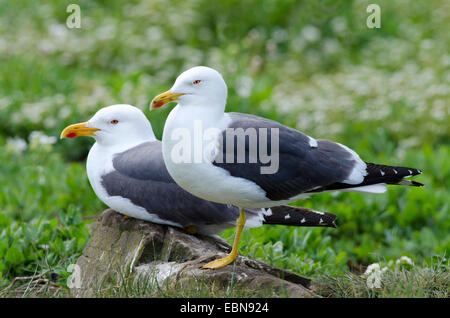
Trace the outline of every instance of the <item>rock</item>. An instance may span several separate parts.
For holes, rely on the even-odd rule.
[[[138,280],[153,278],[160,285],[167,281],[173,282],[199,278],[218,281],[223,286],[229,286],[232,279],[236,286],[245,287],[257,290],[271,289],[275,295],[282,291],[292,297],[318,297],[314,292],[318,285],[311,279],[241,256],[235,262],[235,266],[230,265],[218,270],[202,269],[203,265],[215,258],[225,256],[231,249],[228,243],[219,237],[212,237],[186,234],[182,229],[147,222],[131,218],[127,219],[122,215],[112,210],[106,210],[99,217],[93,227],[90,240],[78,260],[76,269],[72,276],[71,287],[71,294],[77,297],[92,297],[98,295],[101,290],[128,277]]]

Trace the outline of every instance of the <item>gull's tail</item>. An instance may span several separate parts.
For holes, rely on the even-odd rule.
[[[307,192],[310,193],[315,193],[331,191],[364,192],[362,193],[382,193],[386,191],[386,184],[395,185],[400,185],[420,187],[424,184],[415,181],[404,179],[406,178],[418,175],[422,173],[421,170],[412,168],[395,166],[391,166],[371,163],[366,162],[367,166],[367,174],[361,183],[355,184],[342,183],[340,182],[317,188]]]
[[[422,173],[422,171],[418,169],[405,167],[382,165],[381,164],[367,163],[367,168],[368,174],[365,178],[365,182],[373,184],[383,182],[387,184],[398,185],[414,186],[419,187],[423,186],[423,184],[415,181],[403,179],[406,178],[418,175]]]
[[[262,224],[285,225],[290,226],[304,226],[331,227],[335,228],[336,226],[334,222],[337,218],[337,216],[331,213],[325,212],[321,212],[306,208],[283,205],[281,206],[271,207],[270,209],[266,209],[266,213],[264,213],[264,219]]]

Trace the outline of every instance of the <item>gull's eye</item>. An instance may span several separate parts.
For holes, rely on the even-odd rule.
[[[115,125],[119,123],[119,121],[115,119],[114,119],[109,122],[114,125]]]
[[[200,83],[202,81],[200,80],[196,80],[192,82],[194,83],[192,84],[196,85]]]

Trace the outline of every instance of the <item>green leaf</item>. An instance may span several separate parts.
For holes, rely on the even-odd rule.
[[[13,246],[8,249],[5,256],[5,262],[8,264],[17,264],[22,262],[26,259],[25,258],[22,252],[17,248]]]

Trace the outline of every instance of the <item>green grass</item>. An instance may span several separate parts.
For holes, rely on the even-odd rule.
[[[330,295],[346,297],[390,297],[401,296],[448,297],[448,265],[436,268],[432,259],[448,259],[450,243],[449,194],[450,182],[450,113],[449,32],[448,1],[379,1],[382,11],[382,29],[368,29],[365,24],[367,1],[236,1],[172,0],[168,11],[166,2],[154,1],[78,1],[82,11],[82,29],[68,29],[65,25],[67,1],[21,1],[0,2],[0,158],[0,289],[6,288],[16,276],[28,276],[48,271],[56,274],[57,295],[66,296],[67,266],[76,261],[89,237],[86,224],[105,208],[90,188],[85,172],[84,161],[92,141],[86,138],[50,143],[30,137],[35,130],[57,138],[65,125],[86,120],[101,107],[117,103],[130,103],[145,110],[159,138],[170,108],[147,112],[148,103],[157,94],[168,89],[178,74],[190,66],[202,64],[220,69],[229,87],[228,111],[248,112],[277,120],[313,136],[338,141],[354,149],[367,161],[418,168],[425,172],[414,180],[426,184],[423,188],[390,187],[388,193],[377,195],[348,193],[316,195],[295,204],[338,214],[337,229],[292,228],[271,226],[245,230],[241,247],[242,254],[321,280],[329,277]],[[360,275],[370,263],[395,260],[408,255],[417,265],[411,269],[386,273],[386,281],[381,290],[369,291]],[[231,241],[234,231],[228,230],[221,235]],[[30,286],[21,295],[31,295],[35,289]],[[424,284],[410,284],[422,276]],[[43,292],[47,296],[55,295],[51,289]],[[435,282],[436,292],[426,283]],[[145,295],[159,295],[153,289]],[[208,293],[191,291],[193,296]]]
[[[426,298],[449,298],[450,283],[449,262],[443,263],[438,259],[438,263],[434,262],[431,265],[426,263],[409,269],[399,268],[390,269],[383,273],[381,277],[381,284],[375,288],[369,288],[366,277],[349,273],[332,277],[330,276],[322,277],[321,281],[323,288],[318,292],[326,297],[353,298],[409,298],[413,297]]]

